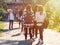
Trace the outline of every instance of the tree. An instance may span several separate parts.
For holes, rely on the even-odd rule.
[[[0,8],[2,8],[7,9],[7,5],[5,1],[6,0],[0,0]]]
[[[47,2],[44,6],[48,15],[49,19],[49,28],[55,29],[60,31],[60,0],[55,1],[57,0],[51,0]],[[53,4],[53,2],[54,2],[54,3]]]
[[[6,12],[7,6],[6,2],[4,1],[6,0],[0,0],[0,20],[2,20]]]

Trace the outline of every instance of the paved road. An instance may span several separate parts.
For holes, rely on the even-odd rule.
[[[17,22],[14,22],[14,29],[12,30],[8,30],[9,25],[8,24],[10,23],[6,22],[4,24],[4,30],[2,34],[2,37],[0,37],[0,45],[31,45],[30,42],[29,37],[29,35],[27,40],[24,39],[24,32],[21,32],[20,28],[19,30],[19,26]],[[44,44],[42,45],[60,45],[60,33],[53,31],[49,29],[45,29],[43,35],[44,33]],[[38,38],[36,39],[35,40],[32,45],[35,45],[38,43]],[[39,37],[39,36],[38,35],[38,37]]]

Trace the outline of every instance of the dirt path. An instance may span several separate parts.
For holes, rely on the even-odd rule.
[[[21,29],[19,29],[19,26],[17,22],[14,22],[14,29],[12,30],[8,30],[8,26],[9,28],[8,23],[9,22],[5,22],[4,24],[4,28],[3,35],[4,36],[0,37],[0,45],[31,45],[29,44],[30,40],[29,42],[29,35],[27,40],[24,39],[24,32],[21,32]],[[44,44],[42,45],[60,45],[60,33],[47,29],[45,29],[44,32]],[[39,41],[35,39],[35,40],[32,45],[36,45],[34,44],[38,42]],[[37,39],[38,39],[38,38],[37,37]]]

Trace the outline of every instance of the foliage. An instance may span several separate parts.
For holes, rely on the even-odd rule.
[[[7,5],[5,1],[6,0],[0,0],[0,8],[4,7],[2,8],[7,9]]]
[[[1,7],[0,10],[0,12],[5,12],[6,10],[5,9]]]
[[[2,14],[7,12],[6,11],[5,9],[1,7],[0,10],[0,19],[1,21],[4,15]]]
[[[49,28],[54,29],[56,29],[58,31],[59,30],[60,32],[60,5],[59,7],[60,3],[60,0],[55,1],[57,0],[51,0],[47,2],[44,6],[46,10],[48,18],[49,18]]]
[[[3,17],[2,13],[6,13],[7,3],[6,5],[5,0],[0,0],[0,19],[1,21]]]
[[[0,20],[0,30],[4,29],[3,28],[3,24]]]
[[[56,30],[59,32],[60,32],[60,26],[55,27],[57,28],[53,28]]]
[[[0,20],[0,36],[1,38],[2,34],[1,30],[3,30],[3,24]]]

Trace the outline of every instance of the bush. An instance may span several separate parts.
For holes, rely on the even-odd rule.
[[[53,29],[57,31],[60,32],[60,26],[58,26]]]
[[[0,20],[3,20],[4,16],[4,15],[6,12],[7,11],[3,9],[5,8],[0,8]]]
[[[0,20],[0,30],[3,30],[3,24]]]
[[[0,16],[0,21],[2,21],[2,16]]]
[[[49,24],[48,28],[55,30],[60,32],[60,6],[59,6],[60,4],[60,0],[55,1],[57,0],[49,0],[44,6],[45,9],[47,13],[47,15],[49,19]],[[54,2],[54,3],[53,4],[53,2]]]

